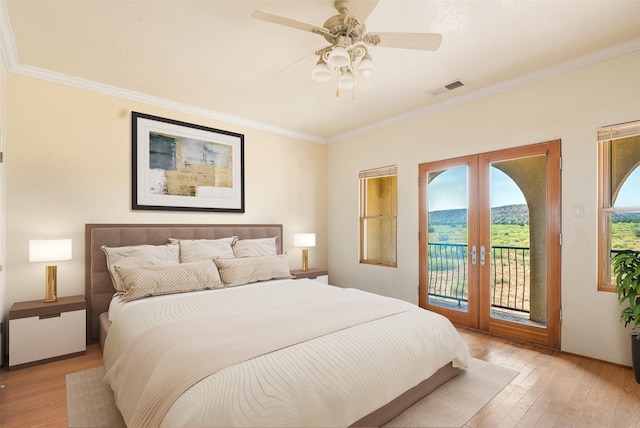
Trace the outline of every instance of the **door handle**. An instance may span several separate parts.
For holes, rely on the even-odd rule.
[[[482,246],[480,248],[480,262],[481,266],[484,266],[485,264],[485,255],[486,253],[485,248],[486,247]]]
[[[472,265],[476,265],[477,261],[476,246],[474,245],[472,246],[471,257],[471,261]]]

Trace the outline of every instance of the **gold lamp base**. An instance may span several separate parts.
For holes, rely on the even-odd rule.
[[[309,268],[308,263],[308,249],[303,249],[302,252],[302,271],[308,271]]]
[[[56,302],[57,300],[57,266],[46,266],[45,271],[45,303]]]

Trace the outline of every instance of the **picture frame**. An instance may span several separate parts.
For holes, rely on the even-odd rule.
[[[200,211],[244,213],[244,135],[232,132],[155,116],[133,111],[131,115],[132,123],[132,210]]]

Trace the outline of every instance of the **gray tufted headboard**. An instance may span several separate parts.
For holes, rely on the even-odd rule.
[[[233,224],[225,225],[191,224],[85,224],[85,298],[87,302],[87,343],[97,342],[99,338],[99,315],[108,310],[110,301],[115,291],[106,264],[106,256],[101,249],[103,245],[114,247],[146,244],[157,245],[167,244],[169,238],[184,239],[215,239],[233,236],[237,236],[241,239],[267,238],[277,236],[278,253],[282,253],[282,224],[276,224]]]

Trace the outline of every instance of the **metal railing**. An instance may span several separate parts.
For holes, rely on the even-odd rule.
[[[428,243],[428,273],[429,271],[428,292],[429,295],[441,298],[455,300],[460,307],[461,302],[467,302],[467,244],[462,244]]]
[[[500,246],[493,246],[488,254],[492,273],[491,304],[494,308],[506,309],[529,314],[530,277],[529,273],[530,259],[530,252],[528,247]],[[429,274],[428,295],[452,301],[460,305],[468,301],[468,269],[467,244],[428,243],[428,268]]]

